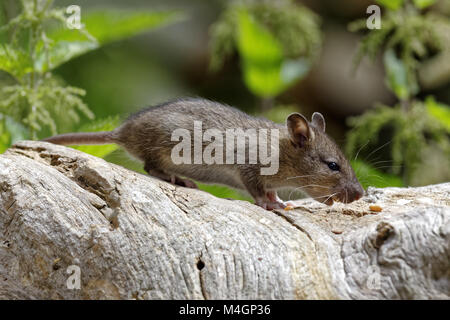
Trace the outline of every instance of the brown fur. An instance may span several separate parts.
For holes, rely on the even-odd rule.
[[[112,132],[67,134],[51,137],[45,141],[61,144],[109,143],[113,142],[122,146],[131,154],[144,162],[145,170],[151,175],[174,182],[186,182],[180,176],[206,183],[224,184],[234,188],[246,190],[254,197],[257,203],[267,208],[278,207],[273,205],[272,197],[267,194],[282,188],[299,188],[319,201],[330,204],[335,200],[350,202],[360,197],[363,191],[349,163],[337,146],[325,133],[325,123],[321,114],[315,113],[312,122],[307,122],[305,118],[297,113],[290,116],[287,125],[276,124],[266,119],[252,117],[234,108],[204,99],[192,99],[188,98],[169,102],[145,109],[131,116],[119,127]],[[216,128],[222,131],[232,128],[278,129],[280,133],[279,146],[280,153],[278,174],[261,176],[259,164],[187,164],[175,165],[171,159],[171,150],[179,141],[171,141],[172,132],[179,127],[189,130],[193,138],[193,121],[202,121],[203,129]],[[341,167],[339,171],[331,171],[326,162],[336,162]],[[210,142],[203,142],[206,147]]]

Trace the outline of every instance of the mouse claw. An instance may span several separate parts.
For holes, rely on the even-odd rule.
[[[283,205],[295,208],[295,206],[296,206],[294,202],[290,201],[287,201],[283,203],[285,204]]]

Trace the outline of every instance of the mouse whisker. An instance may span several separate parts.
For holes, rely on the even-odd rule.
[[[337,192],[330,195],[323,201],[320,202],[324,203],[327,202],[329,199],[335,195],[339,194],[337,193]],[[316,197],[315,199],[326,197],[327,196],[323,196],[321,197]]]
[[[358,156],[360,152],[370,141],[369,139],[365,144],[361,146],[357,152],[355,157],[354,160],[355,161],[356,161]]]
[[[300,186],[293,189],[290,193],[288,199],[291,200],[292,200],[291,197],[293,193],[299,189],[303,189],[307,187],[315,186],[316,187],[327,188],[329,187],[313,184],[309,184],[311,185]]]
[[[297,176],[291,177],[286,178],[286,180],[300,178],[314,176],[312,175],[305,175],[301,176]]]
[[[399,168],[403,167],[401,165],[397,165],[393,166],[387,165],[389,166],[385,166],[373,167],[376,169],[391,168]]]
[[[394,161],[392,160],[381,160],[383,161],[379,161],[372,163],[369,164],[373,166],[381,163],[391,163]]]
[[[391,140],[387,142],[381,146],[377,148],[370,153],[369,154],[366,158],[368,162],[369,160],[371,155],[372,155],[376,152],[383,148],[392,142],[392,140]]]

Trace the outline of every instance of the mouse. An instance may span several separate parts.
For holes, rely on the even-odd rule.
[[[262,117],[255,117],[228,105],[201,98],[181,98],[146,108],[131,115],[119,126],[111,131],[66,133],[43,139],[43,141],[63,145],[106,144],[117,144],[125,149],[132,156],[142,161],[146,172],[150,175],[176,185],[192,188],[197,188],[195,181],[208,184],[219,184],[246,191],[251,195],[257,205],[267,210],[284,209],[288,206],[293,206],[292,202],[281,200],[276,193],[282,189],[299,189],[317,201],[331,206],[334,202],[349,203],[357,200],[363,196],[364,190],[348,160],[335,142],[325,133],[326,125],[323,115],[318,112],[313,113],[311,121],[299,113],[291,113],[284,124],[275,123]],[[255,160],[257,153],[251,144],[251,135],[244,139],[247,149],[239,149],[235,141],[242,138],[244,132],[259,133],[257,143],[267,142],[267,148],[260,148],[259,155],[270,152],[275,163],[273,172],[264,174],[263,170],[269,171],[267,157]],[[238,135],[230,139],[220,139],[219,134],[226,134],[239,127]],[[200,157],[209,148],[213,160]],[[185,149],[180,146],[182,137],[187,138],[184,142]],[[247,156],[249,161],[242,161],[243,156]],[[216,143],[214,149],[210,146],[213,141]]]

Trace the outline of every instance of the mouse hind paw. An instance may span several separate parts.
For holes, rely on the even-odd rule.
[[[194,181],[176,176],[172,175],[171,177],[170,175],[170,181],[171,183],[176,185],[194,189],[198,189],[198,187],[196,183]]]
[[[198,189],[198,187],[195,182],[191,180],[178,177],[178,176],[166,174],[166,173],[159,170],[152,169],[149,165],[146,164],[145,169],[149,175],[156,177],[164,181],[169,182],[175,185],[181,186],[189,188]]]

